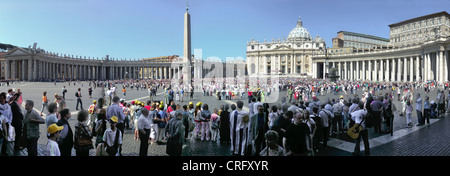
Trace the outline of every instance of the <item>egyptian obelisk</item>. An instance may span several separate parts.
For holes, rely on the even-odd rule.
[[[191,82],[191,57],[191,36],[190,19],[190,15],[188,11],[188,4],[186,7],[186,12],[184,16],[184,49],[183,56],[184,58],[188,63],[185,64],[183,71],[183,82],[186,84],[190,84]]]

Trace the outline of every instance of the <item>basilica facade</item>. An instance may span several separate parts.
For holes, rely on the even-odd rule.
[[[291,30],[287,38],[280,39],[269,41],[264,40],[263,43],[253,39],[247,43],[247,70],[249,76],[276,75],[300,76],[313,76],[314,71],[312,65],[313,64],[312,59],[315,55],[322,54],[325,52],[326,45],[324,40],[318,36],[314,38],[311,37],[309,31],[303,27],[303,22],[299,17],[296,27]]]

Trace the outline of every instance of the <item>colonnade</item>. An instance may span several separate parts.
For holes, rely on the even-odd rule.
[[[325,74],[328,73],[328,68],[336,68],[340,80],[346,80],[353,81],[358,80],[363,81],[367,80],[371,81],[398,82],[405,82],[422,81],[435,80],[438,82],[445,82],[449,81],[449,50],[447,50],[442,47],[441,49],[428,51],[403,53],[379,53],[378,55],[373,53],[361,54],[357,54],[339,57],[330,57],[326,59],[327,64],[323,64],[319,62],[314,62],[313,65],[314,77],[318,78],[319,77],[325,78]]]
[[[179,79],[181,76],[182,67],[157,66],[153,67],[143,66],[104,66],[93,63],[86,62],[77,64],[65,63],[56,63],[27,59],[21,60],[5,60],[5,79],[32,80],[36,81],[49,80],[97,80],[130,79],[143,79],[147,78],[152,79],[167,79],[174,78]]]
[[[69,80],[103,80],[126,79],[173,79],[179,79],[182,75],[183,64],[178,62],[174,63],[168,60],[161,61],[161,60],[150,61],[134,60],[136,61],[126,60],[109,60],[107,55],[106,60],[76,58],[57,56],[46,54],[29,54],[23,55],[14,54],[14,51],[4,59],[5,79],[10,80],[44,81]],[[16,49],[21,53],[27,52],[20,49]]]

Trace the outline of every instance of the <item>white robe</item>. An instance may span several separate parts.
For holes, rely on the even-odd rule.
[[[249,122],[242,122],[242,119],[246,114],[248,117],[249,113],[243,110],[234,110],[230,115],[230,128],[231,136],[230,134],[231,140],[231,150],[234,154],[244,156],[248,141],[248,126]],[[237,113],[236,125],[234,122],[235,117],[235,113]],[[232,130],[235,125],[236,127],[235,131]],[[235,138],[233,137],[233,133],[235,134]]]

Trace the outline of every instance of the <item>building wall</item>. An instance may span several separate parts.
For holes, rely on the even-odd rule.
[[[390,40],[391,44],[395,47],[403,47],[415,45],[434,39],[438,35],[450,36],[450,15],[445,12],[441,13],[433,14],[416,18],[395,24],[390,25]]]

